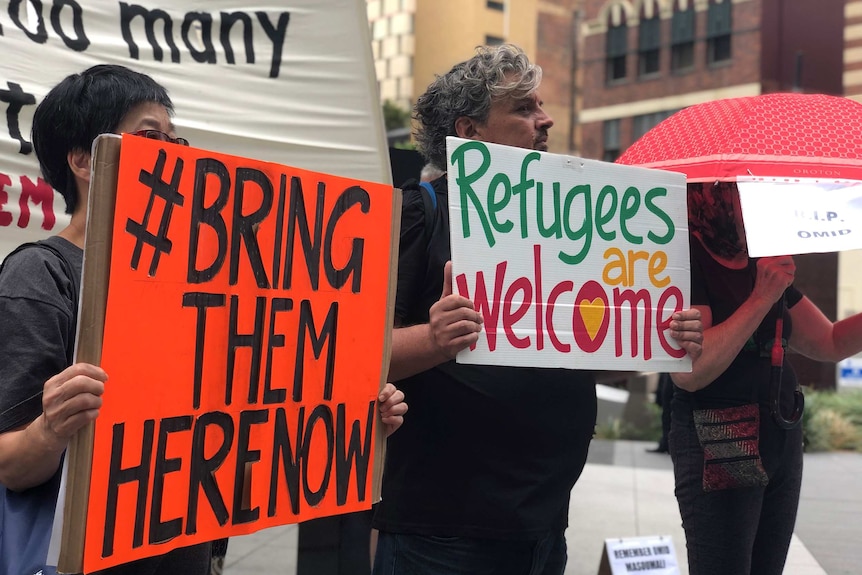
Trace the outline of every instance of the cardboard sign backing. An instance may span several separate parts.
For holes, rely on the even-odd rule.
[[[366,509],[378,498],[384,435],[377,416],[376,397],[388,373],[401,193],[391,187],[125,135],[100,137],[95,144],[89,227],[87,233],[77,360],[100,364],[109,375],[99,419],[76,437],[70,450],[59,571],[89,572],[218,538],[250,533],[267,527]]]

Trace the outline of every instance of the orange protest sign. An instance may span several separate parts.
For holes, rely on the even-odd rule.
[[[390,286],[397,232],[398,197],[390,186],[359,181],[125,135],[120,157],[101,363],[109,376],[102,409],[95,424],[83,560],[85,573],[213,539],[370,507],[377,427],[375,399],[386,374],[393,301]]]

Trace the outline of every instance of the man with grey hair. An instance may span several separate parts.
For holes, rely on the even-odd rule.
[[[591,372],[456,364],[455,355],[478,340],[483,320],[471,301],[452,291],[446,180],[442,175],[431,183],[438,198],[434,219],[426,219],[421,189],[405,190],[403,201],[396,305],[389,376],[410,399],[410,413],[399,433],[389,438],[382,496],[373,523],[380,533],[373,571],[375,575],[420,574],[562,575],[565,567],[569,494],[584,466],[596,419],[595,381]],[[417,101],[413,116],[418,122],[416,139],[420,152],[437,168],[446,171],[445,137],[452,136],[545,151],[553,120],[544,110],[539,91],[542,73],[518,47],[505,45],[479,48],[476,55],[437,78]],[[695,311],[674,315],[671,334],[694,356],[699,355],[702,328]],[[431,235],[424,230],[427,221],[433,222]]]

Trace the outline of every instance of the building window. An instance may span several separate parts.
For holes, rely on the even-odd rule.
[[[633,117],[633,140],[635,141],[655,126],[678,110],[668,110]]]
[[[638,72],[639,76],[645,76],[657,74],[660,70],[660,61],[661,29],[660,20],[656,12],[651,18],[645,19],[641,19],[639,29],[638,64]]]
[[[679,72],[689,70],[694,67],[695,23],[695,15],[692,3],[690,2],[686,10],[675,9],[672,18],[671,59],[671,72]]]
[[[710,65],[731,60],[731,38],[732,34],[731,19],[731,0],[724,0],[720,2],[713,0],[708,7],[707,22],[707,60]]]
[[[603,153],[602,160],[609,162],[614,162],[620,155],[620,119],[606,120],[603,125]]]
[[[504,38],[490,35],[485,35],[485,45],[490,46],[500,45],[505,42]]]
[[[625,23],[618,26],[609,26],[607,34],[607,45],[606,68],[607,82],[612,82],[624,79],[626,75],[627,37],[628,28]]]
[[[499,11],[504,11],[504,3],[499,1],[487,0],[486,4],[488,9]]]

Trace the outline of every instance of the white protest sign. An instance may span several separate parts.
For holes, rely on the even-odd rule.
[[[0,259],[19,243],[55,234],[67,224],[63,200],[41,178],[30,139],[33,112],[48,90],[68,75],[98,64],[120,64],[148,74],[167,88],[175,106],[177,132],[198,147],[356,179],[390,183],[389,161],[370,44],[365,0],[264,0],[251,4],[226,0],[131,0],[52,0],[22,2],[0,0],[0,105],[6,112],[0,121]]]
[[[667,333],[672,314],[689,306],[690,271],[685,178],[682,174],[619,165],[456,138],[447,138],[450,228],[453,266],[453,290],[473,301],[484,318],[483,330],[476,348],[459,353],[458,362],[475,364],[653,371],[690,371],[690,360]]]
[[[640,575],[679,575],[679,568],[672,538],[668,536],[654,536],[620,539],[606,539],[600,574],[615,575],[626,575],[630,573],[636,573]]]
[[[755,257],[834,252],[862,248],[862,181],[828,181],[809,179],[797,179],[789,181],[743,180],[737,181],[749,255]]]

